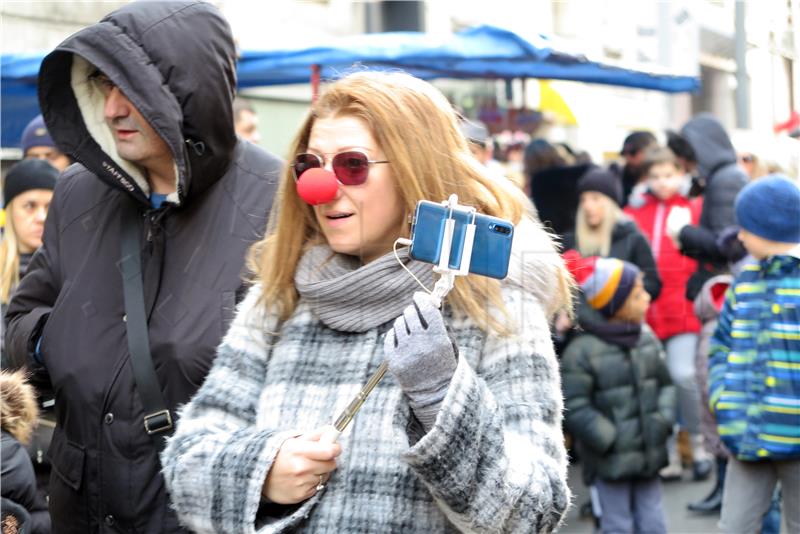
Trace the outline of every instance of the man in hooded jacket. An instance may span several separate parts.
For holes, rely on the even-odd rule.
[[[163,483],[155,442],[144,428],[145,412],[129,354],[121,263],[121,214],[135,210],[140,229],[142,289],[150,349],[160,391],[170,412],[187,402],[203,381],[241,293],[246,251],[263,233],[282,162],[234,135],[232,103],[236,85],[234,44],[228,24],[214,6],[201,2],[138,2],[127,5],[67,39],[43,60],[39,81],[40,103],[48,129],[59,147],[78,161],[67,170],[56,187],[40,251],[36,254],[8,309],[7,347],[15,366],[25,366],[49,380],[55,390],[57,426],[49,452],[53,467],[50,488],[50,514],[56,532],[181,532]]]
[[[717,119],[709,113],[702,113],[687,122],[681,130],[681,135],[692,148],[696,160],[694,172],[704,184],[703,205],[698,225],[691,225],[687,217],[674,217],[672,212],[667,222],[667,231],[679,246],[682,253],[698,261],[697,269],[687,282],[686,297],[693,301],[706,281],[716,274],[728,272],[728,262],[732,259],[720,238],[724,231],[735,226],[734,200],[747,181],[747,176],[737,164],[737,155],[728,135]]]

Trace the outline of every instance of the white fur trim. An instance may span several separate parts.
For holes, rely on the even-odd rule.
[[[89,133],[105,153],[109,155],[115,165],[125,170],[142,190],[146,196],[150,195],[151,189],[148,181],[141,168],[132,162],[121,157],[117,151],[113,136],[104,119],[104,113],[105,99],[89,80],[89,76],[95,71],[96,67],[79,55],[73,55],[73,59],[71,71],[71,86],[85,124]],[[167,200],[179,205],[179,198],[177,193],[178,179],[178,166],[173,162],[175,181],[175,191],[167,195]]]

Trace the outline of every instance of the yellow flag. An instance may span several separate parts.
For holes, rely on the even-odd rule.
[[[540,90],[540,110],[549,112],[555,115],[561,124],[573,126],[577,124],[577,120],[569,107],[562,97],[550,84],[549,80],[539,80]]]

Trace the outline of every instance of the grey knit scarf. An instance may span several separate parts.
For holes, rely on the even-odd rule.
[[[301,297],[309,303],[314,314],[327,326],[337,331],[352,332],[364,332],[398,317],[406,306],[411,304],[414,291],[421,289],[417,283],[398,263],[392,252],[362,266],[358,257],[335,253],[326,245],[318,245],[308,250],[299,261],[295,276],[295,285]],[[409,258],[407,248],[397,251],[401,260],[428,288],[432,288],[433,280],[432,266]]]

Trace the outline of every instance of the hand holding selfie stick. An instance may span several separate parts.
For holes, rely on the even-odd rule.
[[[433,269],[440,277],[435,284],[431,295],[434,299],[437,306],[441,307],[442,301],[453,287],[457,276],[464,276],[469,274],[469,270],[475,233],[475,218],[476,210],[472,207],[458,205],[458,195],[452,194],[447,201],[441,203],[449,208],[449,215],[445,225],[439,262]],[[332,425],[321,436],[320,441],[335,442],[359,410],[370,393],[377,385],[387,372],[388,363],[384,360],[356,396],[342,412]],[[472,221],[467,226],[459,267],[455,270],[449,267],[450,257],[455,229],[455,220],[452,214],[457,210],[468,212],[472,217]],[[397,240],[404,244],[410,244],[409,240]]]

